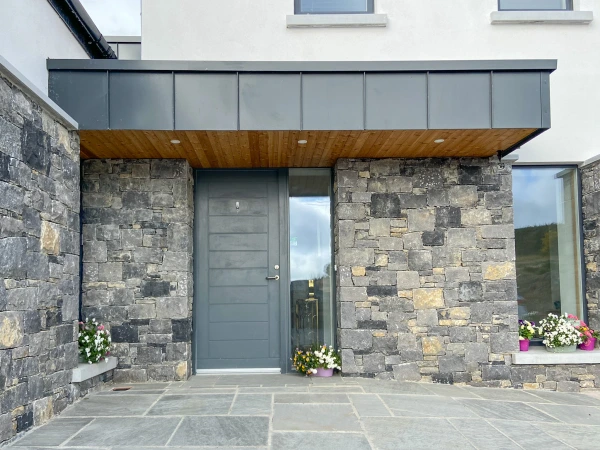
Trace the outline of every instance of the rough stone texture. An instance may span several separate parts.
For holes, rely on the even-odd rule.
[[[511,385],[518,388],[554,390],[564,392],[576,392],[600,388],[600,366],[596,364],[587,364],[585,365],[514,365],[510,367]],[[492,386],[507,386],[506,381],[487,382],[486,384]]]
[[[120,359],[114,375],[115,381],[124,382],[155,380],[165,381],[187,379],[191,372],[192,263],[193,185],[192,170],[185,160],[116,160],[90,160],[83,163],[82,199],[83,245],[83,312],[86,317],[93,317],[109,326],[114,343],[113,354]]]
[[[492,159],[357,160],[339,159],[335,169],[335,226],[338,293],[337,298],[340,312],[338,342],[342,350],[344,374],[356,376],[500,386],[511,385],[510,353],[518,350],[514,233],[512,219],[511,167]]]
[[[600,160],[581,168],[582,186],[582,203],[584,238],[584,249],[586,280],[586,296],[588,309],[589,325],[594,329],[600,329],[600,312],[599,308],[600,298]]]
[[[75,397],[70,385],[72,368],[77,366],[77,344],[76,339],[79,296],[79,240],[80,181],[79,136],[50,115],[23,92],[0,75],[0,444],[35,425],[40,425],[72,403]]]

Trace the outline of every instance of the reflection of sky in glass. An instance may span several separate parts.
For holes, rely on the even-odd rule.
[[[330,201],[330,197],[291,197],[290,202],[290,261],[291,281],[321,278],[326,275],[325,268],[331,261]]]
[[[513,174],[514,218],[515,228],[521,228],[531,226],[555,223],[559,221],[557,202],[560,201],[560,194],[562,190],[562,180],[555,175],[564,170],[561,168],[520,168],[514,167]]]

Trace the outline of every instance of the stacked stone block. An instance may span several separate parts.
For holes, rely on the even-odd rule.
[[[589,324],[593,329],[600,329],[600,313],[599,309],[600,295],[600,160],[582,167],[581,171],[582,183],[582,202],[583,218],[584,240],[584,250],[586,281],[586,296],[588,308]]]
[[[511,382],[513,387],[527,389],[538,389],[553,390],[563,392],[576,392],[600,388],[600,365],[596,364],[566,364],[562,365],[511,365]]]
[[[185,380],[191,373],[191,323],[193,291],[192,267],[193,187],[192,171],[186,160],[109,160],[87,160],[83,164],[82,196],[83,206],[83,311],[85,317],[93,317],[109,326],[114,345],[114,355],[120,359],[114,377],[115,381]]]
[[[404,380],[478,384],[494,386],[511,385],[510,353],[518,350],[515,256],[511,183],[511,166],[492,159],[357,160],[353,159],[338,160],[335,170],[335,212],[336,256],[338,283],[338,342],[342,348],[343,374]]]
[[[76,339],[79,297],[79,208],[79,139],[76,131],[72,131],[0,74],[0,444],[32,426],[41,424],[64,409],[75,398],[71,386],[71,370],[77,365],[78,351]]]

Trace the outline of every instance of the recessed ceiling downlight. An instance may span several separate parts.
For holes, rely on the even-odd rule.
[[[434,140],[434,143],[438,143],[436,144],[442,143],[446,140],[443,139],[438,139]]]
[[[172,144],[180,144],[180,140],[174,139],[170,141]]]
[[[300,140],[299,139],[298,144],[302,145],[307,144],[307,140]]]

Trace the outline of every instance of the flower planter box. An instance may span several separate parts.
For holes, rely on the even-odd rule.
[[[72,382],[77,383],[87,380],[104,373],[114,369],[117,367],[118,359],[115,357],[109,357],[104,361],[100,361],[102,362],[92,364],[86,363],[79,363],[77,368],[73,369]]]
[[[546,346],[546,351],[547,351],[551,353],[572,353],[576,351],[577,349],[577,344],[572,345],[560,347],[550,347]]]
[[[513,365],[572,365],[595,364],[600,364],[600,351],[589,351],[577,350],[571,353],[553,353],[546,351],[545,347],[541,346],[531,346],[528,352],[516,352],[512,353]]]

